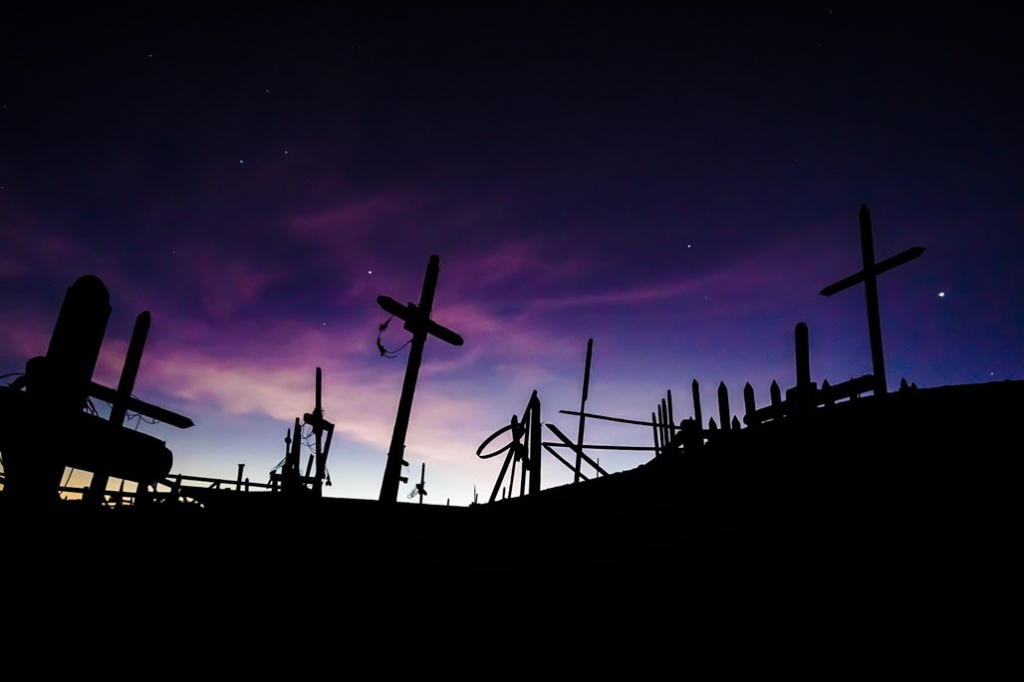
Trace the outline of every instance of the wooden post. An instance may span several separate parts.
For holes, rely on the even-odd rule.
[[[299,472],[301,448],[301,427],[299,418],[297,416],[294,421],[293,434],[291,449],[286,459],[285,467],[283,472],[282,491],[286,493],[294,493],[299,484]]]
[[[826,406],[832,406],[836,403],[831,389],[831,386],[827,379],[823,381],[821,388],[821,394],[822,404]]]
[[[721,423],[721,429],[724,431],[728,431],[730,427],[730,416],[728,396],[728,392],[723,380],[718,389],[719,416]]]
[[[520,497],[525,496],[526,492],[527,477],[530,475],[530,467],[531,459],[535,453],[528,447],[521,452],[523,453],[520,477]],[[532,445],[532,435],[533,421],[532,416],[528,416],[524,421],[526,429],[524,435],[525,442]],[[509,494],[511,498],[513,490],[512,481],[514,478],[514,463],[513,465],[513,477],[510,481],[509,488]]]
[[[405,321],[405,328],[413,334],[402,391],[378,501],[396,504],[399,485],[402,481],[401,473],[404,462],[404,451],[413,398],[427,335],[433,335],[450,344],[460,346],[464,343],[462,337],[452,331],[433,322],[430,318],[439,270],[439,256],[432,255],[428,264],[419,304],[403,306],[387,296],[378,297],[378,303],[382,309]]]
[[[810,385],[811,379],[809,353],[809,336],[807,324],[803,322],[799,322],[795,328],[795,344],[796,366],[797,386],[806,387]]]
[[[756,428],[757,424],[757,417],[755,416],[756,408],[754,391],[750,383],[746,382],[743,391],[745,419],[748,428]]]
[[[326,461],[329,455],[331,442],[333,434],[334,424],[324,419],[324,411],[322,405],[322,369],[317,366],[315,377],[315,406],[313,412],[303,414],[303,422],[311,426],[315,439],[315,460],[316,466],[315,475],[312,480],[314,494],[318,497],[322,497],[322,490],[326,473]],[[310,478],[310,473],[307,468],[306,478]],[[322,436],[325,432],[327,433],[326,442]]]
[[[147,310],[137,316],[126,355],[116,394],[116,399],[112,406],[108,421],[118,427],[122,426],[127,414],[127,405],[133,391],[152,317]],[[109,479],[108,473],[104,469],[97,467],[93,474],[90,486],[85,496],[87,502],[97,506],[102,504]]]
[[[419,504],[422,504],[423,498],[426,494],[425,487],[425,462],[423,462],[421,468],[421,481],[417,486],[415,491],[419,498]]]
[[[659,409],[660,408],[662,436],[663,447],[667,447],[671,440],[671,424],[668,415],[668,407],[666,399],[662,399]]]
[[[875,262],[869,209],[862,204],[859,216],[862,258],[870,344],[873,372],[875,379],[875,393],[879,395],[887,392],[880,323],[880,313],[877,289],[877,274],[875,270]]]
[[[323,456],[322,443],[323,432],[322,385],[322,370],[317,366],[315,376],[315,406],[313,414],[317,422],[313,427],[315,438],[315,461],[320,462]],[[319,478],[314,482],[314,490],[319,498],[322,490],[322,484]],[[307,478],[310,474],[310,467],[307,467]],[[309,462],[312,464],[313,460]]]
[[[236,491],[240,491],[242,486],[243,476],[245,465],[244,463],[239,463],[238,466],[237,476],[236,483]]]
[[[590,372],[592,359],[593,338],[588,339],[585,364],[578,431],[577,446],[581,451],[584,441],[585,419],[585,407],[588,396]],[[574,479],[574,483],[580,482],[582,459],[581,455],[578,451],[575,460]]]
[[[812,388],[809,353],[809,336],[807,324],[800,322],[795,326],[795,348],[796,376],[797,380],[796,387],[796,408],[801,413],[805,413],[812,408]]]
[[[699,427],[703,430],[703,424],[701,412],[699,385],[695,378],[692,382],[692,396],[694,408],[694,418]]]
[[[286,446],[284,455],[283,465],[280,473],[275,476],[273,471],[271,474],[272,490],[276,492],[279,488],[278,482],[282,482],[286,474],[291,454],[292,432],[290,428],[286,430],[286,437],[284,440]],[[284,490],[283,482],[279,489]]]
[[[541,406],[536,389],[532,395],[530,402],[530,413],[528,459],[530,477],[529,494],[539,493],[541,489],[542,435],[541,428]]]
[[[671,431],[674,435],[676,425],[674,420],[673,407],[672,393],[670,389],[667,392],[667,398],[668,420],[671,427]]]
[[[653,434],[653,441],[655,457],[661,456],[661,449],[660,436],[657,418],[653,411],[651,414],[651,422]]]
[[[45,411],[52,422],[59,423],[81,411],[85,404],[111,311],[108,291],[100,279],[90,274],[81,277],[68,289],[52,334],[44,362],[35,365],[43,371],[26,373],[32,378],[26,390],[40,411]],[[63,453],[51,451],[44,447],[26,453],[5,453],[5,464],[8,468],[6,488],[11,493],[20,494],[23,482],[33,490],[25,497],[48,502],[56,498],[65,467]],[[28,459],[24,479],[11,463],[15,457]]]

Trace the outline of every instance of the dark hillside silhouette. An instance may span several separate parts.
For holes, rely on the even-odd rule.
[[[999,600],[1006,570],[999,558],[1016,531],[1010,463],[1024,381],[919,388],[905,381],[890,393],[884,379],[876,276],[922,254],[919,246],[875,263],[867,209],[861,209],[863,270],[824,289],[823,295],[865,283],[874,373],[835,384],[813,381],[807,324],[795,325],[795,384],[784,390],[774,382],[767,405],[757,406],[750,384],[743,389],[743,415],[734,414],[725,384],[719,386],[716,418],[704,419],[695,381],[691,418],[676,419],[679,408],[669,391],[646,421],[586,412],[593,339],[588,342],[580,410],[562,410],[581,419],[576,441],[543,419],[541,393],[533,390],[524,410],[483,440],[476,455],[501,461],[487,501],[462,507],[426,503],[426,465],[407,503],[396,500],[420,351],[428,335],[459,346],[463,338],[430,319],[439,258],[431,257],[419,305],[377,299],[384,310],[405,321],[413,343],[379,501],[324,497],[326,462],[335,425],[323,418],[321,369],[316,372],[315,407],[292,425],[282,469],[265,485],[242,479],[224,481],[173,474],[172,453],[165,443],[122,425],[128,410],[186,429],[190,419],[132,397],[150,315],[140,314],[117,390],[91,380],[110,313],[109,295],[101,280],[86,274],[69,288],[46,355],[28,359],[25,374],[0,389],[0,446],[5,470],[0,505],[4,555],[36,562],[63,561],[90,585],[137,595],[152,574],[181,576],[203,598],[302,569],[326,571],[346,589],[391,588],[387,575],[414,564],[416,581],[461,592],[499,583],[535,586],[545,579],[571,581],[584,573],[600,583],[598,597],[628,596],[636,610],[682,614],[698,605],[718,614],[763,600],[798,612],[826,599],[829,621],[850,628],[853,619],[897,601],[911,610],[913,626],[938,636],[957,619],[977,616],[961,599],[965,589]],[[650,461],[630,471],[608,472],[594,453],[611,446],[584,442],[584,420],[605,420],[638,426],[654,436]],[[84,490],[63,490],[60,477],[66,466],[94,472],[93,485]],[[574,483],[544,489],[542,473],[551,464],[573,470]],[[317,443],[304,474],[299,459],[302,423],[310,427]],[[108,476],[138,483],[138,492],[106,489]],[[113,404],[108,420],[88,410],[91,397]],[[556,611],[558,607],[528,600],[530,609]]]

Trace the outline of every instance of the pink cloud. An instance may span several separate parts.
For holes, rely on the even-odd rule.
[[[56,278],[65,281],[68,287],[80,276],[87,273],[96,274],[106,280],[117,281],[118,263],[121,254],[105,252],[91,244],[84,238],[68,234],[59,226],[44,224],[11,207],[6,207],[0,218],[0,240],[4,245],[4,260],[0,262],[0,276],[30,277],[36,280],[46,277]]]
[[[6,355],[12,356],[13,361],[19,363],[18,366],[0,368],[0,373],[23,371],[25,361],[34,356],[46,354],[55,319],[50,319],[37,311],[13,310],[0,310],[0,343],[4,349]]]
[[[283,265],[278,263],[271,266],[265,263],[255,263],[248,260],[242,255],[211,246],[203,246],[195,253],[189,255],[186,268],[191,283],[196,289],[205,312],[217,318],[229,316],[241,307],[258,299],[283,273]]]
[[[569,281],[584,274],[593,264],[583,254],[562,252],[539,236],[535,236],[511,242],[497,242],[489,249],[480,249],[447,268],[448,285],[454,290],[471,294],[484,290],[490,292],[497,286],[506,286],[505,297],[512,298],[522,295],[528,296],[538,289]]]
[[[396,190],[364,198],[348,200],[320,210],[299,214],[286,220],[287,234],[291,237],[310,242],[328,248],[331,258],[344,265],[359,264],[362,268],[370,254],[407,241],[411,223],[421,223],[424,210],[424,199],[416,193]]]

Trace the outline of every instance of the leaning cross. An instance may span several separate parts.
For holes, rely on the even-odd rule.
[[[412,403],[424,346],[427,336],[432,335],[452,345],[461,346],[464,342],[461,336],[431,320],[430,316],[439,270],[439,257],[432,254],[428,265],[419,304],[410,303],[405,307],[388,296],[379,296],[377,302],[384,311],[405,321],[404,328],[413,334],[405,377],[379,497],[379,502],[397,502],[399,484],[404,480],[401,474],[401,467],[405,464],[403,457]]]
[[[859,214],[863,269],[826,287],[819,293],[824,296],[830,296],[861,282],[865,284],[869,332],[873,370],[874,385],[873,390],[876,396],[887,392],[883,355],[877,287],[876,279],[878,275],[917,258],[925,251],[924,247],[913,247],[875,264],[872,232],[869,209],[862,204]]]

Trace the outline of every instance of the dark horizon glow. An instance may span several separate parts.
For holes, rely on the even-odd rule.
[[[154,319],[136,388],[137,396],[195,418],[190,432],[141,425],[168,442],[180,473],[233,479],[239,462],[256,483],[283,457],[285,429],[312,406],[315,367],[323,366],[326,416],[336,424],[329,496],[377,497],[406,361],[377,354],[378,295],[414,302],[431,253],[441,257],[434,318],[467,340],[459,349],[428,340],[406,445],[413,478],[426,461],[428,502],[462,504],[489,493],[500,463],[476,460],[474,449],[539,391],[545,420],[575,435],[575,420],[557,411],[578,409],[587,338],[595,338],[588,411],[644,420],[671,388],[677,419],[691,415],[690,381],[701,382],[705,419],[713,413],[715,389],[724,380],[737,414],[745,381],[765,403],[770,382],[793,385],[793,326],[804,320],[810,327],[812,379],[836,382],[871,372],[863,289],[822,297],[821,288],[861,269],[857,214],[862,203],[871,209],[877,260],[922,245],[924,256],[879,277],[883,341],[890,389],[903,377],[922,386],[1024,378],[1022,353],[1024,257],[1019,84],[1024,64],[1012,22],[975,13],[943,14],[837,6],[779,12],[731,7],[667,12],[641,3],[622,11],[571,5],[529,9],[290,9],[272,4],[244,11],[193,8],[43,17],[20,7],[0,26],[0,374],[23,371],[27,358],[44,353],[65,289],[84,273],[104,280],[114,307],[96,380],[116,385],[135,314],[149,309]],[[648,445],[649,432],[592,423],[587,441]],[[643,456],[601,453],[601,464],[618,471],[645,461]],[[546,461],[545,487],[568,481],[570,473]],[[407,334],[393,323],[381,338],[390,349],[405,344]]]

